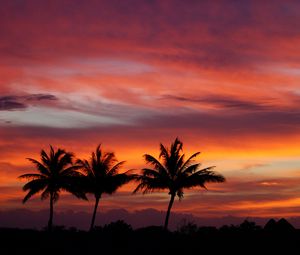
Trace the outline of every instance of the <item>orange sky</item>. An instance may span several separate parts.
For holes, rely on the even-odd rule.
[[[209,191],[192,190],[186,193],[184,200],[174,204],[174,210],[210,217],[231,215],[242,216],[300,216],[300,131],[300,50],[299,17],[300,5],[299,1],[182,1],[178,0],[154,1],[66,1],[12,1],[4,0],[0,8],[0,204],[2,210],[21,208],[46,208],[48,204],[35,200],[25,205],[21,204],[23,183],[18,180],[17,176],[32,169],[25,157],[37,158],[41,148],[47,148],[49,144],[75,152],[78,157],[87,157],[100,141],[106,149],[115,151],[119,160],[127,160],[126,169],[144,167],[142,156],[145,152],[157,155],[159,142],[168,144],[178,135],[184,143],[184,149],[187,154],[198,151],[202,152],[199,158],[203,166],[216,165],[216,170],[227,177],[227,183],[209,186]],[[133,185],[122,188],[115,196],[103,198],[102,209],[121,208],[132,210],[150,208],[166,210],[168,196],[164,193],[130,196]],[[91,204],[66,196],[59,201],[59,209],[90,210]]]

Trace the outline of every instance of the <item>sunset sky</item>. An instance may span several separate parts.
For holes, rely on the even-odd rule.
[[[119,160],[127,160],[124,169],[139,169],[145,166],[142,155],[148,153],[158,157],[160,141],[167,145],[178,136],[183,141],[185,154],[201,151],[199,161],[205,166],[215,165],[217,171],[227,178],[226,184],[208,185],[208,192],[199,189],[186,191],[184,199],[174,204],[174,212],[186,212],[203,217],[241,216],[278,217],[300,216],[300,2],[291,0],[256,1],[164,0],[87,0],[2,0],[0,4],[0,210],[30,209],[37,210],[48,208],[48,202],[42,202],[38,196],[24,205],[20,202],[24,195],[22,188],[24,182],[16,178],[21,174],[35,170],[26,157],[39,158],[40,149],[49,149],[49,144],[74,152],[78,158],[86,158],[102,142],[104,150],[115,152]],[[99,210],[122,209],[130,211],[152,208],[165,211],[169,197],[167,192],[142,195],[130,195],[136,184],[129,184],[112,196],[104,196]],[[83,202],[69,195],[63,195],[55,207],[57,211],[73,210],[91,212],[94,200]]]

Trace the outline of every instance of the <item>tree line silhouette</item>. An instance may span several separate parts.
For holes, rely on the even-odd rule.
[[[51,232],[42,230],[28,229],[0,228],[1,254],[12,254],[48,255],[58,254],[77,255],[114,254],[147,255],[158,254],[158,255],[195,254],[296,254],[299,249],[300,235],[300,230],[297,230],[284,219],[277,221],[271,220],[263,227],[258,225],[254,222],[246,220],[238,225],[225,225],[219,228],[204,226],[198,226],[192,222],[182,222],[175,231],[167,231],[161,226],[150,226],[134,229],[124,221],[120,220],[101,226],[95,226],[94,230],[89,232],[77,229],[73,227],[69,228],[62,226],[54,226]]]
[[[48,155],[45,150],[41,150],[40,155],[40,160],[29,158],[28,159],[35,167],[38,173],[27,173],[18,177],[29,181],[23,186],[23,190],[27,192],[23,200],[24,204],[34,195],[41,193],[41,200],[49,199],[49,213],[48,230],[52,232],[53,224],[53,216],[54,204],[58,201],[61,191],[65,191],[70,193],[80,199],[87,200],[87,194],[92,194],[95,198],[95,202],[90,227],[93,231],[95,222],[98,205],[103,194],[113,194],[121,186],[132,181],[137,182],[137,186],[132,193],[136,193],[140,191],[144,194],[159,190],[168,190],[170,199],[166,214],[164,225],[164,229],[167,230],[171,209],[176,196],[182,200],[184,193],[184,189],[196,187],[206,188],[205,184],[211,182],[220,183],[225,181],[224,176],[213,171],[214,166],[200,169],[201,164],[195,162],[195,159],[201,152],[196,152],[186,159],[183,150],[183,144],[177,137],[169,148],[160,143],[160,153],[158,159],[151,155],[145,153],[144,158],[146,162],[150,167],[144,168],[138,172],[131,170],[120,173],[120,169],[124,166],[125,161],[118,161],[113,152],[104,152],[100,143],[89,159],[76,159],[73,153],[64,150],[59,148],[56,151],[50,144],[50,150]]]

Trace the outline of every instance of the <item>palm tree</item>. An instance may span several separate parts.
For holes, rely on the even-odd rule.
[[[48,230],[51,231],[52,229],[53,215],[53,207],[55,202],[59,199],[60,191],[63,190],[67,191],[79,198],[86,199],[86,197],[84,193],[80,191],[78,184],[82,174],[78,172],[79,166],[73,164],[73,154],[62,149],[57,149],[55,152],[53,148],[50,144],[50,151],[48,155],[45,150],[41,150],[40,157],[41,155],[41,161],[36,160],[31,158],[26,158],[33,163],[38,171],[38,173],[33,173],[25,174],[18,177],[23,179],[24,178],[30,180],[23,186],[23,190],[28,192],[24,198],[23,203],[27,202],[32,196],[42,191],[41,198],[42,200],[46,199],[50,197],[50,212],[48,224]]]
[[[127,183],[134,178],[135,175],[129,173],[129,171],[122,173],[118,173],[119,169],[124,165],[125,161],[118,162],[113,152],[103,152],[101,148],[101,143],[97,147],[95,152],[92,152],[90,160],[76,160],[85,174],[85,176],[82,181],[86,193],[94,194],[95,199],[95,203],[91,223],[90,230],[93,230],[99,201],[101,198],[102,194],[113,194],[118,188]]]
[[[162,144],[160,144],[160,153],[159,158],[161,162],[154,157],[148,154],[144,154],[145,161],[154,168],[148,168],[142,169],[141,174],[136,179],[140,182],[134,191],[134,194],[140,190],[145,194],[157,190],[169,190],[170,199],[165,220],[164,228],[167,229],[169,220],[170,213],[176,194],[181,200],[184,194],[183,190],[186,188],[201,187],[206,189],[205,184],[209,182],[224,182],[225,178],[211,170],[215,167],[208,167],[203,169],[199,169],[201,163],[196,163],[192,160],[201,153],[197,152],[190,156],[186,161],[184,160],[185,154],[182,153],[183,144],[177,137],[169,149]]]

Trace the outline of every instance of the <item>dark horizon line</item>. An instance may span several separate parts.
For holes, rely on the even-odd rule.
[[[227,225],[238,225],[247,220],[255,223],[259,226],[263,226],[271,219],[279,220],[279,219],[284,218],[288,220],[294,227],[300,229],[300,216],[289,217],[283,217],[239,216],[227,215],[223,216],[205,217],[197,216],[191,213],[183,213],[174,211],[172,214],[172,221],[170,224],[170,229],[175,230],[180,225],[186,222],[194,223],[198,226],[209,226],[218,228]],[[121,208],[119,209],[111,209],[104,212],[100,210],[96,223],[97,226],[103,226],[115,221],[122,220],[131,225],[135,229],[150,226],[161,226],[161,219],[165,212],[165,211],[152,208],[147,208],[139,210],[130,211]],[[40,229],[44,227],[48,214],[48,209],[33,210],[25,208],[14,208],[16,209],[0,210],[0,228]],[[82,230],[87,230],[89,225],[90,213],[83,211],[78,211],[70,209],[55,212],[56,226],[75,227]]]

